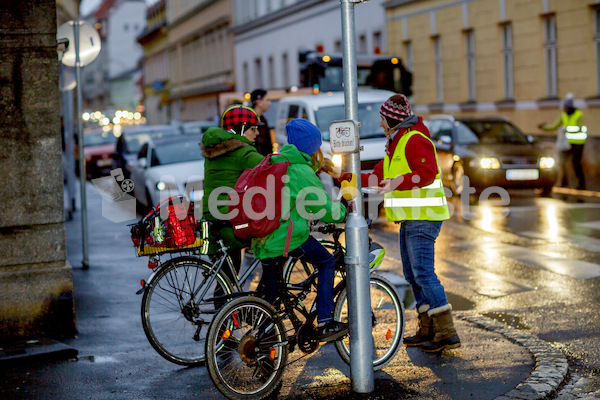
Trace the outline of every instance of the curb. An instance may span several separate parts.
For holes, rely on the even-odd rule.
[[[565,379],[568,369],[568,363],[566,358],[560,350],[558,350],[548,343],[527,332],[510,327],[492,319],[475,313],[467,312],[452,312],[457,318],[470,322],[481,328],[499,333],[512,341],[525,347],[533,356],[535,360],[535,366],[530,376],[521,383],[514,389],[493,400],[513,400],[517,399],[530,400],[537,400],[544,399],[555,391]]]

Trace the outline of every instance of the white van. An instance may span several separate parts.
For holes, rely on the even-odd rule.
[[[321,130],[323,139],[322,149],[325,156],[332,159],[336,165],[341,166],[342,157],[331,153],[331,149],[329,141],[329,126],[334,120],[345,120],[344,92],[329,92],[320,94],[282,98],[277,105],[275,129],[277,144],[281,146],[288,143],[285,127],[289,120],[295,118],[305,118],[314,124]],[[381,118],[379,112],[380,106],[391,96],[396,93],[387,90],[367,89],[358,88],[358,119],[363,125],[359,128],[360,140],[360,145],[363,149],[360,154],[362,172],[371,172],[374,167],[384,156],[386,139],[383,130],[379,125]],[[326,190],[333,194],[334,181],[328,174],[321,174],[321,179]]]

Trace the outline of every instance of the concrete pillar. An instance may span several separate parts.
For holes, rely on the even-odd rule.
[[[56,0],[29,0],[25,1],[4,1],[0,14],[0,256],[0,340],[34,337],[58,337],[72,335],[75,331],[72,269],[66,259],[61,148],[60,115],[58,81],[58,61],[56,47]]]

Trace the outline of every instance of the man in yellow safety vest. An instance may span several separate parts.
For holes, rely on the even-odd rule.
[[[560,127],[556,143],[556,148],[559,153],[559,163],[561,170],[562,177],[560,182],[561,186],[567,186],[568,181],[566,171],[566,166],[567,160],[570,156],[574,171],[578,181],[577,189],[585,190],[585,178],[582,166],[582,161],[584,145],[587,138],[587,128],[583,123],[583,112],[574,106],[572,95],[568,95],[563,104],[563,111],[557,119],[552,123],[543,123],[538,125],[539,128],[548,131],[554,130]]]
[[[381,120],[380,125],[388,138],[384,159],[377,164],[372,174],[362,174],[362,182],[374,181],[375,175],[381,187],[380,191],[384,194],[384,204],[387,220],[400,223],[399,239],[404,274],[414,293],[418,312],[419,325],[416,335],[404,339],[405,346],[420,346],[425,352],[434,352],[460,347],[461,342],[454,326],[451,312],[452,308],[447,299],[445,291],[434,270],[434,253],[435,241],[440,231],[443,221],[449,219],[449,213],[434,145],[430,138],[429,132],[421,118],[413,114],[408,99],[402,94],[396,94],[388,99],[380,108]]]

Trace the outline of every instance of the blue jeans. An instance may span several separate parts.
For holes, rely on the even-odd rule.
[[[289,255],[312,264],[318,271],[317,292],[316,304],[317,304],[318,323],[331,321],[334,308],[333,295],[333,288],[335,272],[335,260],[331,253],[324,247],[313,237],[309,236],[308,240],[294,250],[289,252]],[[285,261],[285,257],[276,257],[261,260],[263,271],[261,282],[264,291],[263,295],[266,300],[272,303],[276,300],[277,295],[280,291],[280,287],[278,283],[282,281],[282,273],[281,268]]]
[[[417,309],[423,305],[429,305],[432,309],[440,307],[448,304],[444,288],[441,284],[434,270],[434,253],[435,241],[439,234],[442,225],[442,221],[431,221],[409,220],[401,223],[399,234],[400,247],[404,276],[411,286],[415,297]]]

